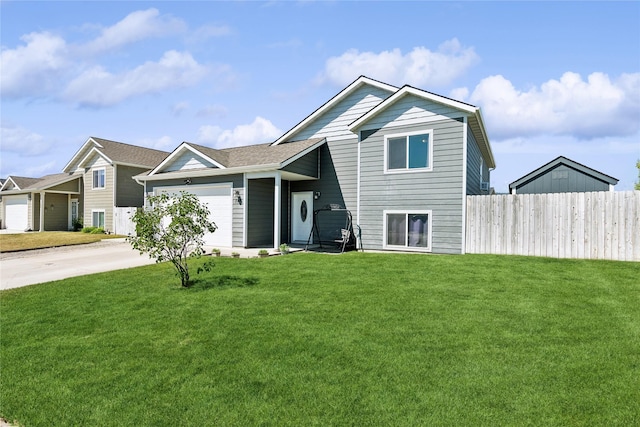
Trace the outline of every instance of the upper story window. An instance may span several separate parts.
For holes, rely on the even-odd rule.
[[[389,135],[385,136],[385,172],[390,173],[428,171],[432,170],[433,130],[409,133]]]
[[[105,168],[100,168],[102,169],[97,169],[93,170],[92,175],[93,176],[92,181],[92,188],[95,189],[104,189],[106,186],[106,172]]]

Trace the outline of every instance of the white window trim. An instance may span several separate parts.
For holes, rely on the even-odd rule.
[[[432,210],[425,210],[403,209],[401,210],[383,210],[383,249],[388,250],[394,250],[408,252],[432,252],[432,243],[433,221]],[[387,242],[387,218],[389,214],[403,214],[407,215],[411,214],[420,215],[428,215],[428,245],[426,248],[418,247],[390,245]]]
[[[433,147],[434,143],[433,134],[433,129],[424,130],[384,135],[384,174],[399,174],[412,173],[429,172],[433,170]],[[429,165],[425,168],[415,168],[395,169],[388,169],[388,140],[393,138],[408,137],[416,135],[422,135],[424,134],[429,134],[429,140],[428,155]],[[408,140],[407,142],[407,148],[408,146]],[[407,157],[408,155],[408,149],[407,151]],[[407,160],[407,166],[408,164],[408,158]]]
[[[92,209],[91,212],[91,222],[92,226],[96,227],[100,227],[99,223],[98,225],[97,225],[93,223],[94,217],[94,213],[103,213],[105,225],[104,223],[103,228],[106,229],[106,214],[105,209]]]
[[[106,167],[99,167],[101,168],[97,168],[91,169],[92,183],[92,190],[105,190],[107,186],[107,180]],[[95,186],[94,173],[100,171],[100,170],[104,171],[104,187],[97,187]]]

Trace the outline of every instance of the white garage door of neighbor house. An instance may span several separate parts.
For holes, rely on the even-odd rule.
[[[18,195],[16,196],[4,196],[5,202],[5,228],[13,230],[24,230],[28,228],[28,204],[27,195]]]
[[[224,185],[204,186],[192,185],[188,187],[157,189],[160,191],[167,191],[171,193],[176,193],[180,191],[187,191],[197,196],[201,202],[207,206],[210,212],[210,219],[215,223],[218,228],[214,233],[208,233],[204,235],[205,246],[224,247],[232,247],[232,188],[231,184],[222,184]]]

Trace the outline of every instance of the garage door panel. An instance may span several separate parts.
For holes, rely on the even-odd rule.
[[[203,237],[206,246],[225,247],[232,247],[232,212],[233,208],[232,197],[232,188],[231,184],[223,184],[225,185],[205,186],[191,186],[187,188],[182,187],[178,188],[175,187],[157,188],[156,193],[166,192],[176,194],[182,191],[186,191],[197,196],[201,203],[207,206],[210,212],[210,220],[216,224],[217,230],[213,233],[206,233]]]
[[[13,230],[24,230],[28,228],[28,200],[26,195],[22,196],[4,196],[5,202],[5,228]]]

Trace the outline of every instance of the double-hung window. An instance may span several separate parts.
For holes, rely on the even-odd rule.
[[[384,211],[384,218],[385,236],[384,245],[386,249],[412,250],[419,251],[431,251],[431,219],[432,215],[430,210],[426,211]]]
[[[97,227],[103,228],[104,230],[105,224],[105,211],[103,210],[92,210],[92,226]]]
[[[401,134],[397,134],[385,136],[385,172],[390,173],[428,171],[432,170],[433,132],[432,130]]]
[[[104,189],[106,186],[106,172],[105,168],[100,168],[102,169],[97,169],[93,170],[92,175],[92,188],[95,189]]]

